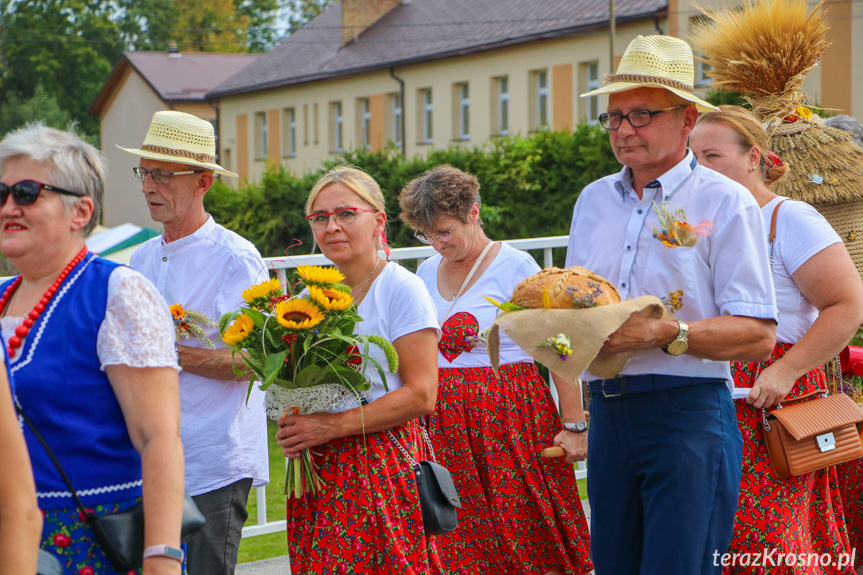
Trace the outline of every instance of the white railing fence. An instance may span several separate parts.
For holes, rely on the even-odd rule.
[[[243,537],[252,537],[286,530],[286,520],[267,522],[266,492],[264,487],[256,488],[257,524],[245,526],[243,530]],[[542,267],[553,266],[553,248],[566,248],[569,236],[554,236],[550,237],[512,240],[505,243],[520,250],[543,250]],[[332,265],[330,261],[321,254],[267,258],[264,262],[282,278],[287,277],[288,271],[300,265]],[[399,248],[391,250],[389,260],[401,262],[408,260],[423,261],[437,253],[430,245],[421,247]],[[587,468],[585,462],[580,462],[575,473],[578,479],[586,478]],[[559,400],[552,381],[551,390],[556,404]],[[274,485],[275,490],[280,487]]]

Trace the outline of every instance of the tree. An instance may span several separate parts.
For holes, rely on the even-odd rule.
[[[335,0],[287,0],[286,7],[289,12],[289,25],[288,34],[295,32],[300,28],[334,4]]]
[[[72,115],[67,111],[62,109],[54,97],[48,94],[41,85],[37,85],[33,97],[28,99],[22,99],[16,94],[11,94],[3,107],[0,107],[0,139],[6,134],[29,123],[39,121],[48,126],[65,130],[72,124]]]
[[[38,84],[79,122],[84,132],[90,134],[98,134],[98,121],[89,114],[89,107],[122,52],[120,32],[101,2],[82,0],[31,0],[23,2],[13,0],[5,3],[0,24],[0,101],[7,102],[13,94],[24,100],[32,99]]]

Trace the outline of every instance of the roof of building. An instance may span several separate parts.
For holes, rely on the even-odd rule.
[[[206,94],[218,85],[237,73],[261,56],[260,54],[177,52],[178,53],[144,51],[138,52],[127,51],[117,64],[91,107],[91,114],[99,115],[129,66],[136,70],[164,102],[181,102],[204,101]]]
[[[341,31],[341,1],[335,4],[256,61],[215,88],[208,96],[217,97],[278,87],[379,69],[482,51],[542,39],[573,35],[608,26],[609,0],[404,0],[400,4],[350,43],[343,45]],[[668,5],[668,0],[616,0],[615,11],[616,23],[663,15]]]

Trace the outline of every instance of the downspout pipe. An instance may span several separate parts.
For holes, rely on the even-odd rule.
[[[400,84],[400,98],[402,111],[401,134],[400,133],[401,141],[401,153],[403,158],[406,158],[406,109],[405,86],[404,80],[395,75],[394,67],[389,67],[390,76]]]

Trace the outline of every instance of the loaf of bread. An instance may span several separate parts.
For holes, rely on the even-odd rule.
[[[517,285],[510,300],[512,304],[529,309],[541,309],[547,307],[544,303],[544,291],[548,293],[548,309],[584,309],[621,302],[620,294],[612,283],[582,267],[575,266],[565,269],[550,267],[527,278]]]

